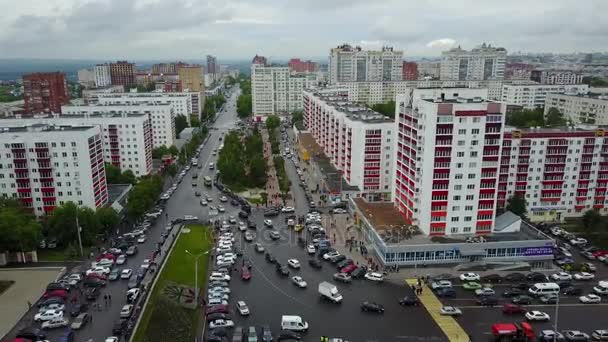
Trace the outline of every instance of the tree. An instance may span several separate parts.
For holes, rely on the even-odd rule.
[[[192,115],[194,116],[191,116],[191,127],[200,127],[201,125],[200,119],[196,115]]]
[[[267,205],[268,203],[268,193],[264,192],[262,192],[261,191],[260,196],[264,205]]]
[[[135,175],[132,170],[125,170],[122,174],[121,178],[122,182],[121,184],[129,184],[133,185],[137,183],[137,179]]]
[[[544,117],[544,109],[540,108],[537,108],[533,110],[525,109],[511,113],[512,114],[507,115],[506,122],[508,125],[513,126],[519,128],[526,128],[540,126],[545,126]]]
[[[133,188],[129,194],[127,205],[126,207],[127,211],[127,216],[132,219],[135,219],[142,216],[145,212],[153,206],[163,189],[163,179],[157,175],[152,176],[141,177],[143,178]]]
[[[266,126],[269,131],[273,131],[275,129],[280,126],[281,121],[279,117],[275,115],[271,115],[267,117],[266,122]]]
[[[78,242],[76,219],[81,228],[81,236],[83,245],[89,245],[94,244],[101,227],[96,217],[95,213],[92,209],[85,207],[78,207],[74,202],[68,202],[54,209],[52,214],[48,220],[48,235],[56,238],[59,246],[66,247],[70,244]]]
[[[175,176],[177,173],[178,169],[176,165],[174,164],[170,164],[166,169],[167,173],[172,177],[176,177]]]
[[[545,119],[545,125],[550,126],[562,126],[566,124],[567,120],[563,117],[563,113],[560,112],[557,108],[551,107],[548,112]]]
[[[395,114],[395,109],[396,105],[395,101],[390,101],[386,103],[381,103],[373,105],[372,108],[373,110],[386,116],[392,118],[394,118]]]
[[[608,80],[605,79],[601,77],[593,76],[587,76],[583,78],[582,83],[587,84],[591,87],[607,87],[608,85]]]
[[[586,211],[583,215],[581,220],[582,226],[585,230],[589,232],[593,231],[601,225],[602,221],[602,217],[596,209],[593,209]]]
[[[179,153],[179,151],[175,145],[172,145],[169,149],[169,154],[171,154],[173,156],[177,156]]]
[[[516,194],[508,199],[506,209],[510,211],[519,216],[524,217],[527,211],[527,202],[523,196],[519,195]]]
[[[106,179],[108,184],[134,184],[138,181],[136,177],[131,170],[127,170],[123,172],[117,167],[111,164],[107,163],[105,165],[106,175]]]
[[[160,159],[165,155],[169,154],[170,153],[168,148],[164,145],[162,145],[153,149],[152,154],[153,159]]]
[[[296,111],[292,113],[292,124],[295,125],[302,123],[304,118],[303,113],[302,111]]]
[[[243,94],[243,93],[238,97],[237,102],[237,114],[239,118],[245,118],[251,115],[252,111],[252,99],[250,94]]]
[[[103,207],[97,209],[95,215],[100,227],[100,231],[107,234],[112,232],[120,223],[120,218],[117,212],[113,208],[109,207]]]
[[[182,115],[177,115],[175,118],[175,122],[176,136],[179,137],[179,135],[184,129],[188,127],[188,122],[186,116]]]
[[[34,215],[25,211],[18,202],[9,200],[0,200],[0,251],[20,251],[22,252],[34,250],[38,245],[42,239],[42,227],[36,219]]]

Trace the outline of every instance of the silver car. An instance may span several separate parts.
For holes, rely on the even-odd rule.
[[[71,325],[70,324],[71,329],[76,330],[80,329],[86,325],[90,320],[90,317],[88,313],[80,313],[74,320]]]

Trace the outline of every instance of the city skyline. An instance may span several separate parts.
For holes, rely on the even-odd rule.
[[[162,1],[144,0],[130,2],[111,0],[80,3],[73,0],[53,0],[42,4],[32,1],[23,1],[4,8],[7,4],[0,4],[0,25],[6,28],[0,35],[0,48],[5,58],[125,59],[156,60],[203,58],[205,54],[212,54],[221,59],[239,59],[258,54],[279,59],[292,57],[311,58],[326,56],[330,48],[344,42],[375,50],[387,44],[404,51],[404,56],[439,56],[442,51],[458,45],[470,49],[484,42],[507,48],[508,52],[594,52],[597,47],[608,46],[608,25],[598,17],[608,9],[608,2],[590,1],[575,6],[569,1],[504,2],[468,0],[448,4],[433,0],[411,3],[393,1],[371,4],[359,0],[324,3],[317,0],[285,4],[272,0],[259,2],[237,1],[191,3],[185,0]]]

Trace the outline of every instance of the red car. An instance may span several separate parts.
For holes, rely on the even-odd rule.
[[[245,266],[244,265],[241,269],[241,279],[244,280],[250,280],[251,278],[251,273],[247,267]]]
[[[600,251],[595,251],[597,252],[592,253],[594,257],[598,258],[598,257],[608,254],[608,251],[604,250],[598,250]]]
[[[355,270],[358,266],[354,264],[350,264],[344,267],[339,271],[342,273],[349,274]]]
[[[65,290],[52,290],[50,291],[46,291],[43,296],[43,298],[55,297],[59,297],[65,300],[66,300],[68,296],[68,292]]]
[[[523,306],[515,304],[509,303],[505,303],[502,308],[502,312],[506,314],[522,314],[528,311],[523,307]]]
[[[85,277],[88,279],[95,278],[93,279],[103,280],[107,280],[107,276],[102,274],[94,273],[92,273]]]
[[[116,258],[114,254],[110,253],[105,253],[96,257],[96,261],[98,262],[103,259],[107,259],[112,260],[114,261]]]
[[[228,305],[216,305],[208,307],[207,307],[206,311],[206,315],[209,315],[215,313],[227,313],[229,312],[229,308]]]

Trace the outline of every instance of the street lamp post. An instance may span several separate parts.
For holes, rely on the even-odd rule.
[[[76,226],[78,239],[80,252],[81,257],[83,257],[84,256],[82,243],[81,234],[81,228],[79,224],[78,213],[79,209],[77,206],[76,217]]]
[[[555,308],[555,312],[554,329],[554,342],[558,341],[557,340],[558,326],[558,317],[559,303],[560,297],[558,292],[557,297],[557,299]]]
[[[199,293],[198,284],[198,261],[200,257],[207,254],[212,250],[210,249],[208,250],[198,254],[193,254],[187,250],[185,250],[185,252],[195,258],[195,297],[194,302],[195,300],[196,305],[198,305],[198,291]]]

